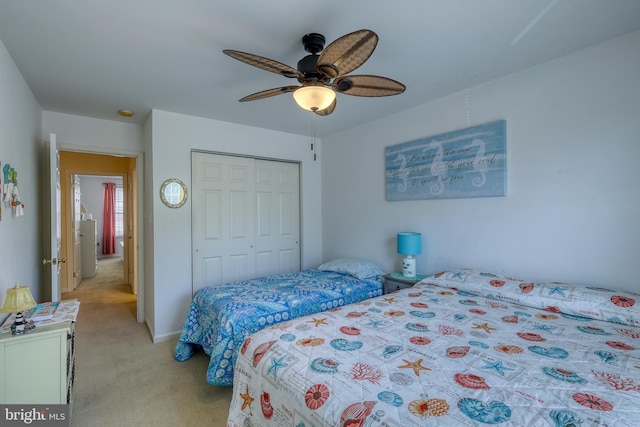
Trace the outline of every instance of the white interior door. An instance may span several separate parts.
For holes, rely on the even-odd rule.
[[[300,270],[299,221],[299,164],[295,163],[261,160],[256,160],[256,242],[255,246],[256,258],[256,272],[258,277]]]
[[[219,285],[227,282],[292,271],[300,270],[299,185],[299,165],[294,163],[260,160],[250,158],[204,153],[192,153],[192,244],[193,292],[205,286]]]
[[[43,277],[44,286],[43,291],[43,301],[57,301],[61,300],[60,277],[60,263],[67,261],[60,257],[61,223],[60,199],[61,195],[59,161],[59,154],[57,148],[55,134],[50,134],[49,139],[45,144],[45,173],[44,198],[43,257],[44,272]]]
[[[255,268],[254,253],[254,237],[255,233],[253,188],[254,176],[254,159],[201,153],[192,153],[192,222],[193,292],[202,287],[221,284],[226,282],[254,277]]]

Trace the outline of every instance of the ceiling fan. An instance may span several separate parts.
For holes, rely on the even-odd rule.
[[[325,37],[317,33],[306,34],[301,40],[305,50],[310,53],[299,61],[296,69],[280,62],[253,54],[232,50],[222,50],[226,55],[253,66],[290,78],[296,78],[302,86],[287,86],[265,90],[240,98],[240,102],[252,101],[291,92],[298,105],[321,116],[329,115],[334,111],[336,104],[336,92],[348,95],[367,97],[380,97],[400,94],[405,91],[405,85],[389,78],[372,75],[346,75],[359,67],[371,56],[378,42],[378,35],[371,30],[363,29],[342,36],[324,48]]]

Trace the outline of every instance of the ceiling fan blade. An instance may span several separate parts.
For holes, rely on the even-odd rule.
[[[377,44],[378,40],[377,34],[370,30],[363,29],[348,34],[339,38],[327,46],[321,54],[317,62],[317,69],[332,78],[345,75],[361,66],[372,54]]]
[[[337,99],[334,99],[332,103],[326,108],[322,110],[318,110],[312,111],[316,114],[320,116],[326,116],[332,113],[334,110],[336,106],[336,103]]]
[[[273,88],[248,95],[240,99],[239,102],[244,102],[257,100],[266,98],[286,93],[293,92],[301,86],[287,86],[285,87]]]
[[[248,53],[227,49],[222,52],[233,58],[259,68],[290,78],[295,78],[302,77],[302,74],[296,69],[287,65],[271,59]]]
[[[389,78],[371,75],[357,75],[353,76],[348,76],[336,79],[334,83],[339,92],[349,95],[367,97],[378,97],[395,95],[403,93],[406,88],[403,84]],[[340,89],[341,86],[347,88],[343,90]]]

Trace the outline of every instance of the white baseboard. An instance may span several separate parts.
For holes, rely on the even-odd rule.
[[[181,333],[182,332],[173,332],[175,333],[171,333],[163,335],[156,336],[152,336],[152,340],[154,344],[163,342],[171,340],[176,340],[180,337]]]

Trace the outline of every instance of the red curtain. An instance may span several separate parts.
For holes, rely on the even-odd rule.
[[[102,253],[105,255],[115,254],[115,201],[116,183],[105,183],[104,199],[103,230],[103,238]]]

